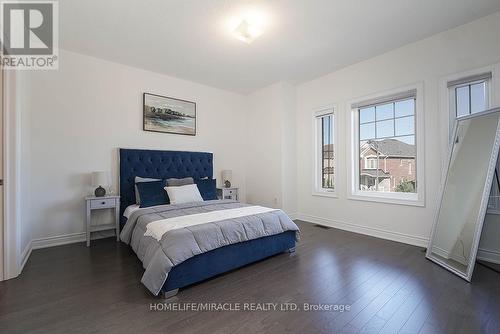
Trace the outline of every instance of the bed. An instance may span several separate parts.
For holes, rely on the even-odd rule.
[[[162,295],[166,298],[173,296],[182,288],[282,252],[293,252],[300,233],[299,229],[283,211],[279,210],[249,205],[230,200],[208,200],[201,202],[162,205],[146,208],[136,207],[135,186],[135,176],[162,179],[192,177],[196,179],[213,178],[213,154],[208,152],[162,151],[154,150],[120,149],[120,165],[121,227],[120,240],[131,246],[142,262],[145,271],[141,281],[153,295]],[[173,229],[174,225],[183,227]]]

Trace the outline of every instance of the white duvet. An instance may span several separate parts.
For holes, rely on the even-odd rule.
[[[238,218],[248,216],[275,211],[276,209],[259,206],[249,206],[238,208],[214,211],[176,217],[155,221],[147,224],[144,236],[150,236],[159,241],[164,234],[172,230],[208,223],[221,221],[229,219]]]

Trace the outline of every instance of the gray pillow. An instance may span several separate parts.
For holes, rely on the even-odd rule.
[[[150,182],[159,181],[162,179],[146,178],[136,176],[135,179],[135,184],[143,182]],[[135,190],[136,204],[139,205],[140,205],[140,197],[137,185],[135,185]]]
[[[167,179],[167,186],[171,187],[172,186],[174,187],[178,186],[182,186],[187,185],[194,184],[194,179],[191,177],[187,177],[185,178],[180,179],[176,178],[171,178]]]

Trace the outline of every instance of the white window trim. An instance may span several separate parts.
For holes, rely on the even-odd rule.
[[[467,83],[462,84],[450,87],[447,87],[448,91],[448,108],[449,118],[448,122],[449,126],[449,138],[453,130],[454,124],[455,119],[464,117],[469,115],[465,115],[460,117],[456,117],[456,88],[464,87],[472,85],[481,82],[485,82],[485,80],[478,80],[474,81],[471,81]],[[486,93],[488,106],[487,109],[492,108],[492,93],[493,95],[492,86],[493,78],[487,82],[487,89]],[[478,72],[477,74],[484,73],[482,72]],[[487,70],[483,72],[488,72]],[[451,79],[447,81],[452,81]],[[451,143],[451,137],[450,141]]]
[[[486,83],[486,94],[488,106],[487,106],[486,110],[490,108],[492,104],[492,100],[491,97],[492,93],[491,86],[491,80],[484,80],[480,80],[472,81],[465,83],[453,86],[448,88],[449,113],[450,117],[449,123],[450,125],[450,134],[453,128],[455,118],[461,119],[460,118],[468,116],[468,115],[461,116],[456,118],[457,109],[456,100],[456,89],[459,88],[472,86],[472,85],[484,82]],[[471,110],[468,111],[471,112]]]
[[[449,154],[449,149],[451,141],[450,137],[454,127],[455,115],[455,109],[450,107],[454,106],[455,101],[452,101],[453,98],[448,87],[448,82],[475,75],[487,72],[492,72],[492,78],[488,87],[488,97],[490,108],[500,104],[500,96],[495,96],[498,72],[500,71],[500,64],[493,65],[484,67],[457,73],[441,78],[440,83],[440,103],[441,125],[442,127],[441,132],[443,136],[442,139],[442,154],[441,171],[446,167],[447,158]]]
[[[351,110],[351,115],[348,119],[347,127],[348,131],[348,135],[351,139],[350,152],[351,156],[348,163],[348,199],[413,206],[425,206],[425,135],[425,125],[423,108],[424,102],[424,84],[422,82],[383,92],[373,94],[348,101],[347,106],[347,110]],[[416,103],[415,108],[416,126],[415,137],[417,148],[417,161],[416,165],[417,177],[417,193],[396,193],[369,191],[359,190],[359,139],[358,126],[359,114],[357,108],[353,109],[351,105],[367,100],[375,99],[380,97],[393,95],[410,90],[416,90]]]
[[[365,169],[369,169],[372,170],[370,169],[376,170],[377,168],[378,167],[372,168],[368,168],[367,165],[368,165],[367,162],[369,159],[374,160],[376,160],[377,156],[375,155],[368,155],[370,156],[365,156],[364,159]]]
[[[450,89],[448,86],[448,82],[459,79],[488,72],[492,72],[492,77],[488,86],[488,96],[489,108],[492,108],[500,106],[500,95],[497,91],[497,86],[500,79],[500,63],[457,73],[441,78],[439,84],[440,100],[441,132],[443,136],[442,141],[441,156],[443,157],[441,163],[441,169],[443,172],[440,179],[444,179],[446,171],[447,159],[451,145],[451,133],[454,126],[455,118],[455,111],[453,98],[454,94],[450,94]],[[500,214],[500,203],[497,203],[496,207],[489,207],[487,213],[492,214]]]
[[[313,164],[314,166],[313,170],[312,195],[325,197],[338,198],[337,192],[338,188],[337,176],[338,172],[338,120],[337,107],[335,104],[331,104],[315,109],[312,114],[313,138],[312,142],[313,144],[314,160]],[[334,190],[323,188],[321,182],[321,160],[322,158],[320,137],[318,132],[317,117],[323,116],[329,114],[333,114],[334,118],[333,132],[334,144],[334,186],[335,184]]]

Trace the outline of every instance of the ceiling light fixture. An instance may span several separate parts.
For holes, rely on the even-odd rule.
[[[229,19],[227,21],[227,27],[232,36],[239,40],[249,44],[252,42],[264,32],[264,28],[268,25],[269,21],[269,17],[263,14],[264,11],[253,8],[241,8],[238,13],[237,13]]]
[[[239,24],[233,31],[233,36],[239,40],[249,44],[259,36],[263,33],[262,29],[257,26],[257,25],[249,23],[247,20],[243,19]]]

